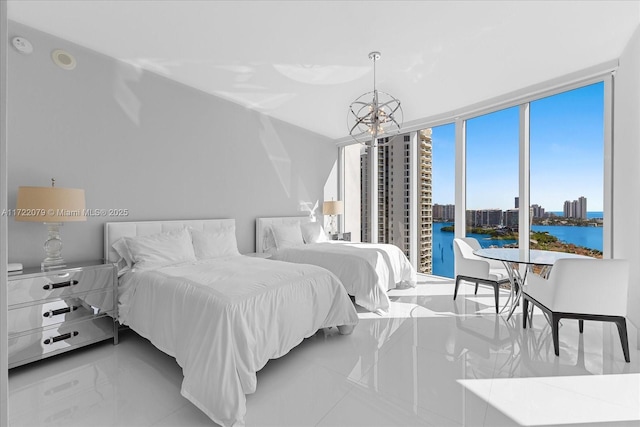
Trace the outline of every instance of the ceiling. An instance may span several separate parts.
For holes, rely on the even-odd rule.
[[[8,0],[8,18],[229,100],[334,139],[347,135],[347,108],[352,101],[373,89],[373,64],[367,56],[374,49],[383,53],[376,65],[377,88],[401,99],[405,123],[438,115],[618,58],[640,21],[640,3],[636,1],[269,1],[124,1],[111,0],[60,1]]]

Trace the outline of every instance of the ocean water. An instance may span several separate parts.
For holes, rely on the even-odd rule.
[[[599,227],[550,226],[532,226],[532,231],[545,231],[556,237],[561,241],[567,243],[572,243],[581,246],[602,251],[603,247],[603,229]],[[453,223],[433,223],[433,274],[446,277],[453,277],[454,273],[454,262],[453,245],[454,233],[450,232],[442,232],[441,228]],[[482,247],[496,246],[498,247],[517,242],[514,240],[496,240],[488,238],[482,234],[470,234],[469,237],[473,237],[477,239]],[[602,218],[602,212],[588,212],[588,218]]]
[[[589,219],[598,218],[602,218],[603,216],[603,211],[588,211],[587,214],[587,218]],[[549,212],[556,215],[557,216],[563,216],[564,214],[563,212],[559,211],[555,211],[553,212]]]

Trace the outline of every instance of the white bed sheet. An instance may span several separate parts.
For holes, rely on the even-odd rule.
[[[273,252],[271,258],[277,260],[289,262],[316,265],[327,269],[335,274],[343,284],[349,294],[355,297],[356,303],[370,311],[385,315],[389,309],[390,301],[387,294],[388,290],[398,287],[416,287],[416,272],[404,254],[397,246],[388,244],[354,243],[333,241],[323,243],[307,244],[278,250]]]
[[[281,357],[320,328],[357,324],[358,318],[352,303],[340,281],[333,274],[314,266],[285,263],[242,256],[233,256],[168,267],[150,271],[126,273],[121,279],[121,295],[119,307],[119,319],[164,352],[175,357],[185,374],[180,393],[218,423],[226,426],[243,425],[246,408],[246,395],[256,391],[256,374],[270,359]]]

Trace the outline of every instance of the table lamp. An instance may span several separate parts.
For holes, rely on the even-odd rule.
[[[330,215],[329,230],[329,234],[336,234],[337,232],[336,219],[336,215],[341,215],[344,210],[344,205],[342,201],[335,201],[327,201],[323,203],[323,215]]]
[[[40,266],[43,271],[58,268],[66,266],[62,257],[62,242],[60,238],[60,228],[64,222],[81,221],[86,221],[85,210],[85,195],[83,189],[63,188],[55,187],[55,182],[53,178],[51,187],[18,187],[15,221],[44,222],[48,230],[48,237],[44,244],[45,257]]]

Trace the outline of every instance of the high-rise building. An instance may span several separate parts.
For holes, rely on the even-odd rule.
[[[432,273],[433,219],[432,186],[432,129],[425,129],[418,132],[418,199],[419,209],[417,217],[417,229],[421,231],[418,240],[419,249],[418,254],[418,271],[425,273]]]
[[[586,197],[582,196],[578,198],[577,202],[576,213],[576,217],[580,219],[587,219],[587,201]]]
[[[515,197],[514,200],[514,208],[517,209],[519,208],[519,197]]]
[[[563,210],[563,216],[567,218],[575,217],[574,216],[574,212],[572,202],[568,200],[567,199],[564,203]]]
[[[389,243],[398,246],[407,256],[411,258],[411,234],[417,233],[417,243],[418,271],[428,273],[432,271],[432,168],[432,152],[431,129],[418,132],[418,142],[417,158],[411,158],[411,134],[402,134],[392,138],[380,138],[378,149],[378,200],[377,204],[378,214],[378,242]],[[369,230],[370,191],[369,186],[369,150],[361,154],[361,207],[362,241],[370,241]],[[411,224],[411,196],[413,191],[416,196],[417,204],[417,224]],[[415,165],[418,177],[416,189],[411,188],[411,163]]]
[[[466,217],[466,222],[468,226],[475,227],[494,227],[502,225],[503,221],[503,211],[500,209],[483,209],[481,210],[467,210]]]
[[[519,221],[519,209],[510,209],[505,211],[504,212],[503,219],[503,223],[505,227],[514,228],[518,227]]]
[[[531,206],[532,219],[533,218],[544,218],[546,214],[544,207],[535,204]]]
[[[370,206],[369,202],[370,198],[369,171],[368,152],[369,148],[360,154],[360,180],[361,186],[360,195],[361,217],[361,242],[370,242],[370,216],[369,212]]]
[[[570,201],[568,200],[564,202],[564,207],[563,212],[564,216],[568,218],[587,219],[587,200],[583,195],[577,199],[579,200]]]
[[[484,226],[497,226],[502,224],[502,210],[498,209],[488,209],[481,211],[481,224]]]
[[[433,220],[449,222],[453,222],[455,219],[455,205],[451,204],[443,205],[437,204],[433,204]]]

